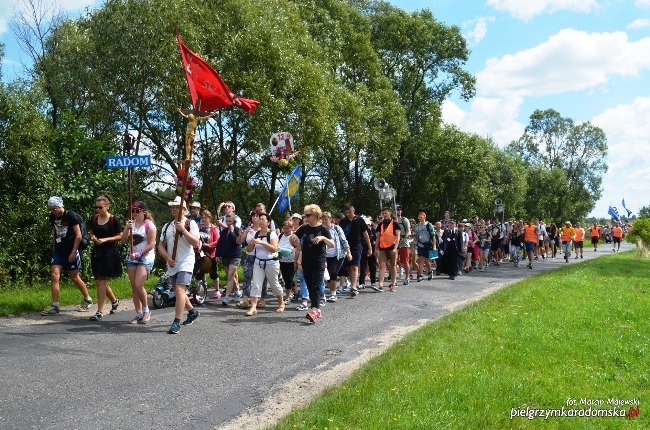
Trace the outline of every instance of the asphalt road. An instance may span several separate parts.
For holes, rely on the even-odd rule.
[[[43,317],[37,314],[0,319],[0,355],[2,370],[0,385],[0,429],[112,429],[157,428],[182,429],[261,428],[273,422],[294,407],[305,402],[329,385],[338,383],[371,357],[378,354],[408,332],[429,321],[437,319],[510,283],[537,273],[567,265],[562,258],[554,260],[536,261],[532,270],[507,264],[457,277],[454,281],[442,276],[398,288],[397,292],[377,293],[367,289],[354,299],[344,298],[323,308],[323,317],[315,324],[308,324],[304,314],[292,305],[282,314],[276,314],[274,303],[250,318],[233,306],[223,307],[220,301],[210,300],[200,310],[202,315],[192,326],[183,326],[179,335],[166,334],[173,317],[173,308],[154,310],[149,325],[130,325],[133,310],[106,316],[100,323],[87,320],[94,311],[82,313],[67,309],[56,317]],[[585,249],[585,260],[611,253],[611,248],[601,245],[601,250]],[[571,259],[569,265],[584,261]],[[625,243],[621,249],[633,247]]]

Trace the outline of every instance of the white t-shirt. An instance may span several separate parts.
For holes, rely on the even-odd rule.
[[[195,261],[195,253],[193,248],[181,233],[178,240],[177,251],[175,260],[177,264],[173,267],[167,267],[167,274],[171,276],[179,272],[193,272]],[[175,220],[163,225],[161,232],[161,242],[165,243],[167,252],[171,255],[173,251],[176,229],[174,224]],[[194,221],[190,220],[189,229],[189,233],[198,238],[199,236],[199,229],[197,225]],[[182,222],[185,223],[186,218],[183,218]]]
[[[257,259],[262,260],[272,260],[276,254],[275,252],[271,252],[262,245],[260,244],[256,244],[253,252]],[[266,241],[278,238],[277,234],[273,231],[269,230],[270,236],[259,234],[257,238]]]
[[[140,252],[147,246],[148,242],[147,231],[154,229],[154,238],[155,236],[156,225],[151,220],[145,220],[143,224],[137,228],[134,221],[133,226],[133,231],[132,229],[134,244],[133,253]],[[136,261],[131,261],[129,252],[127,253],[126,262],[140,262],[146,264],[152,264],[155,259],[155,245],[154,248],[142,255],[141,259]]]
[[[293,263],[295,258],[295,248],[291,243],[290,239],[291,235],[284,235],[283,233],[282,237],[279,238],[279,242],[278,247],[280,248],[290,249],[292,254],[288,257],[284,257],[280,256],[280,262],[284,262]]]

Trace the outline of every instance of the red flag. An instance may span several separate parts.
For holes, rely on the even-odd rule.
[[[197,99],[201,101],[200,108],[201,111],[208,112],[227,107],[234,106],[239,107],[250,114],[252,114],[259,103],[258,101],[242,98],[238,98],[228,87],[217,72],[213,68],[197,55],[186,47],[177,33],[177,38],[185,72],[193,106],[196,108]]]

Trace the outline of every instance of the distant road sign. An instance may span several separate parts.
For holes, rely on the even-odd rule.
[[[111,169],[115,169],[137,167],[151,167],[151,155],[137,155],[135,156],[119,156],[107,157],[105,167]]]

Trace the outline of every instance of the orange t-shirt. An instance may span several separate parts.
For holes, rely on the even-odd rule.
[[[572,240],[575,235],[575,230],[571,227],[567,228],[562,226],[561,237],[562,242],[567,242],[571,240]]]
[[[536,231],[536,226],[532,225],[530,226],[526,225],[525,227],[524,225],[524,241],[527,242],[533,242],[537,243],[538,241],[538,237]]]
[[[577,228],[579,229],[575,229],[575,241],[580,242],[584,242],[585,232],[583,228]]]
[[[590,234],[593,239],[595,237],[598,238],[600,237],[600,227],[591,227],[590,230]]]
[[[618,226],[617,226],[612,229],[612,233],[613,237],[620,238],[622,238],[622,228]]]

